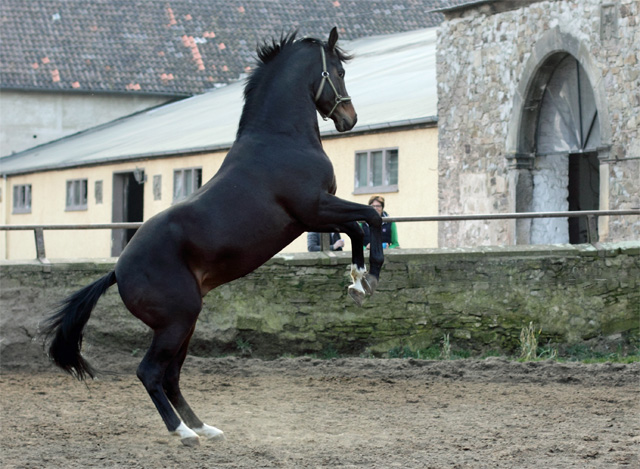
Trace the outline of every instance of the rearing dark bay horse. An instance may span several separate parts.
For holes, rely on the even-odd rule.
[[[179,386],[180,373],[202,304],[202,298],[213,288],[248,274],[268,260],[305,231],[325,232],[342,231],[351,238],[353,250],[349,294],[360,304],[365,296],[375,290],[383,262],[381,218],[372,207],[343,200],[335,197],[336,183],[332,165],[321,144],[316,111],[333,120],[337,131],[349,131],[358,119],[345,87],[343,62],[350,58],[337,46],[338,32],[333,28],[326,43],[315,39],[296,40],[295,32],[258,49],[259,64],[246,85],[244,106],[236,139],[217,174],[188,199],[167,209],[144,223],[123,251],[113,271],[66,299],[47,323],[44,333],[53,337],[49,346],[50,357],[58,366],[80,379],[95,376],[95,372],[81,355],[82,332],[100,296],[117,282],[122,300],[130,312],[153,330],[153,342],[136,371],[170,432],[180,437],[185,446],[199,444],[199,438],[223,438],[222,431],[204,423],[196,416],[182,396]],[[370,273],[366,273],[363,250],[363,235],[357,221],[366,221],[371,228]]]

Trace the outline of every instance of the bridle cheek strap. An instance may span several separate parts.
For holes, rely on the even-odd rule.
[[[343,96],[339,94],[335,86],[332,81],[329,73],[327,69],[325,52],[323,46],[321,46],[322,65],[323,69],[321,74],[322,78],[320,85],[314,99],[314,102],[317,103],[323,91],[325,83],[328,82],[334,92],[335,96],[335,101],[334,105],[331,110],[327,115],[323,115],[322,111],[319,111],[322,116],[324,120],[327,120],[333,113],[337,107],[340,103],[351,101],[351,96]]]

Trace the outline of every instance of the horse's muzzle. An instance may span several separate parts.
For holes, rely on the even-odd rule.
[[[334,122],[337,131],[342,132],[350,130],[354,127],[357,122],[357,115],[353,106],[350,101],[342,104],[336,109],[331,117]]]

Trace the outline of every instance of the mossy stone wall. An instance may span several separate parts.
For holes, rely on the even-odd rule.
[[[517,348],[520,330],[531,322],[541,330],[541,341],[569,345],[600,336],[614,340],[637,338],[640,321],[640,242],[606,244],[599,250],[589,245],[492,247],[469,249],[431,249],[390,251],[387,256],[378,291],[359,309],[348,296],[350,254],[306,253],[276,257],[250,275],[218,288],[207,295],[191,347],[191,354],[202,355],[235,352],[242,347],[262,357],[319,352],[329,349],[348,354],[383,353],[398,345],[419,349],[438,344],[446,332],[450,335],[451,343],[463,348],[513,350]],[[15,331],[22,331],[27,336],[34,334],[38,323],[54,303],[113,268],[113,261],[60,263],[44,266],[36,263],[2,264],[0,276],[0,306],[2,310],[2,343],[6,345],[19,338]],[[152,333],[125,309],[114,286],[100,301],[87,327],[86,342],[133,351],[146,348]]]

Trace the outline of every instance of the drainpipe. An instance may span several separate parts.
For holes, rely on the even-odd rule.
[[[2,189],[1,187],[3,197],[2,201],[3,207],[3,211],[2,224],[8,224],[8,203],[9,195],[7,189],[8,184],[7,181],[7,175],[3,173]],[[8,260],[9,239],[8,232],[4,230],[3,234],[4,238],[4,249],[5,251],[4,258]]]

